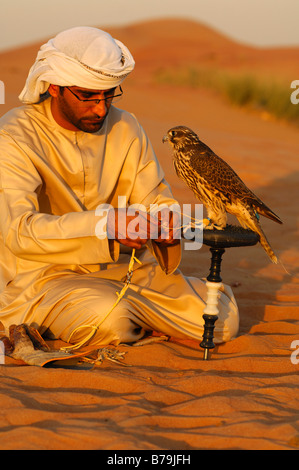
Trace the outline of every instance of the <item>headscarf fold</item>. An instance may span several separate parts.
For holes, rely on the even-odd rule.
[[[120,85],[134,68],[135,62],[128,48],[121,42],[115,39],[108,33],[94,27],[75,27],[60,33],[41,47],[39,51],[35,62],[31,68],[24,88],[19,96],[21,102],[31,104],[39,102],[41,97],[47,90],[50,84],[62,86],[76,86],[89,89],[102,90],[110,89]]]

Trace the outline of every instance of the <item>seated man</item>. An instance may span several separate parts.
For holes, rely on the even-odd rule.
[[[206,286],[200,279],[184,277],[178,269],[181,253],[180,240],[174,236],[174,230],[163,236],[163,209],[155,220],[158,230],[156,237],[150,237],[148,209],[153,204],[171,206],[176,203],[146,134],[133,115],[114,106],[114,101],[122,92],[120,85],[134,68],[134,61],[130,52],[123,44],[97,28],[79,27],[62,32],[41,47],[20,97],[23,105],[7,113],[0,121],[0,171],[1,199],[0,320],[6,329],[12,324],[26,323],[38,328],[41,334],[73,343],[87,339],[93,346],[137,341],[152,330],[179,338],[192,338],[200,341],[203,333],[202,313],[205,306]],[[230,288],[224,286],[219,301],[219,316],[214,332],[216,342],[231,340],[238,332],[238,310]],[[146,222],[137,238],[128,228],[133,217],[127,214],[127,207],[138,203],[146,209],[141,215]],[[111,310],[123,286],[133,247],[140,262],[135,264],[132,282],[121,301]],[[105,204],[111,209],[105,211],[97,210]],[[103,227],[101,237],[97,233],[97,227]]]

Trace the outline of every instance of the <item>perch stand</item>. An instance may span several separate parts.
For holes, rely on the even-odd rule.
[[[222,284],[222,280],[220,275],[222,258],[226,248],[248,246],[254,246],[259,240],[259,236],[251,230],[236,226],[228,226],[222,230],[203,230],[203,244],[209,246],[212,255],[211,259],[210,272],[206,280],[207,290],[207,300],[203,315],[204,323],[204,328],[203,339],[200,345],[204,350],[204,360],[208,360],[210,351],[216,345],[213,343],[215,323],[218,317],[218,300],[219,290]]]

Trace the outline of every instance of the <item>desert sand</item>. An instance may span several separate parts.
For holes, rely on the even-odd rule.
[[[169,146],[162,144],[162,137],[171,126],[183,124],[195,130],[203,141],[230,164],[252,190],[282,218],[283,226],[264,218],[262,225],[280,261],[278,265],[272,264],[260,246],[227,249],[223,257],[222,270],[223,282],[232,286],[240,311],[240,329],[238,337],[230,342],[216,346],[209,361],[203,361],[203,351],[195,341],[172,338],[168,341],[136,348],[120,346],[120,351],[126,351],[125,361],[131,368],[106,361],[91,370],[32,367],[6,357],[0,368],[0,389],[1,399],[0,422],[0,449],[46,449],[107,450],[113,455],[113,450],[200,450],[204,449],[281,450],[295,450],[299,448],[299,403],[298,399],[299,371],[299,276],[298,211],[299,189],[299,129],[262,112],[236,108],[209,89],[159,85],[153,77],[161,65],[174,67],[184,64],[208,64],[228,70],[253,70],[258,74],[283,79],[288,89],[292,80],[299,79],[298,70],[299,49],[257,49],[238,44],[199,24],[176,20],[165,20],[109,30],[130,48],[136,60],[136,70],[124,84],[125,93],[121,106],[135,114],[147,131],[176,198],[182,203],[197,202],[191,192],[174,174]],[[1,80],[5,82],[6,103],[0,107],[1,115],[19,103],[17,98],[36,55],[39,44],[0,54]],[[210,251],[204,246],[198,251],[184,251],[180,268],[185,273],[203,278],[209,273]],[[50,345],[57,348],[61,344],[57,341]]]

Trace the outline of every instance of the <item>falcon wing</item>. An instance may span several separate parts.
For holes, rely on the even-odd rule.
[[[210,148],[206,147],[204,152],[197,151],[193,152],[191,157],[190,162],[195,171],[203,178],[205,179],[210,188],[216,192],[219,192],[224,199],[228,202],[231,203],[237,200],[240,201],[256,210],[260,214],[273,220],[279,223],[282,223],[279,217],[256,196],[245,184],[233,169],[222,159],[215,154]]]

